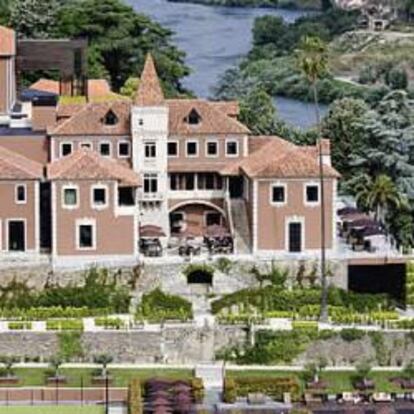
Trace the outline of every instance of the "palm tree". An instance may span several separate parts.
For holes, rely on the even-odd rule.
[[[319,174],[321,197],[321,275],[322,287],[321,310],[320,319],[324,321],[328,320],[328,291],[326,269],[326,246],[325,233],[326,223],[325,219],[324,174],[323,156],[321,149],[321,141],[322,137],[320,112],[319,107],[319,101],[317,84],[319,80],[328,70],[327,46],[319,37],[307,36],[300,41],[300,48],[297,54],[297,63],[300,70],[305,75],[311,86],[313,93],[315,112],[316,123],[318,134],[319,158]]]
[[[384,223],[386,212],[391,208],[400,209],[406,205],[405,197],[400,193],[391,178],[385,174],[381,174],[374,178],[374,179],[366,175],[362,176],[360,183],[356,188],[356,197],[358,204],[367,209],[375,212],[375,219]]]

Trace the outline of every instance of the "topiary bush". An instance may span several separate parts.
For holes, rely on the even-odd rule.
[[[223,397],[223,401],[228,404],[233,404],[236,402],[237,396],[237,392],[235,380],[231,378],[226,377],[224,380]]]
[[[142,389],[140,380],[135,378],[130,383],[128,389],[128,414],[142,414],[143,412]]]
[[[360,330],[355,328],[345,328],[340,331],[340,336],[344,341],[349,342],[350,342],[363,339],[366,335],[365,331]]]
[[[196,404],[200,404],[204,401],[205,391],[203,382],[201,378],[192,378],[191,383],[192,392],[194,400]]]

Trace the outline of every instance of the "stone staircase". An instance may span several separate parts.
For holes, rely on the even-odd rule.
[[[247,254],[251,253],[251,235],[249,221],[246,204],[245,200],[241,198],[237,198],[233,199],[230,199],[230,214],[231,214],[234,232],[234,245],[236,254]]]
[[[221,389],[223,385],[223,379],[224,371],[222,363],[201,363],[195,366],[195,376],[202,379],[204,386],[206,390],[211,389]]]

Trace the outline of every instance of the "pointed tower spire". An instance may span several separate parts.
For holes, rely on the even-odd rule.
[[[142,106],[154,106],[161,105],[164,101],[164,97],[160,83],[157,73],[152,55],[148,52],[146,59],[143,71],[142,72],[139,85],[134,101],[135,105]]]

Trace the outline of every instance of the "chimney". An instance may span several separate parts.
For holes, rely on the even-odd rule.
[[[324,138],[319,141],[319,145],[318,145],[320,153],[322,154],[322,161],[324,165],[332,166],[331,165],[331,144],[329,139]]]

